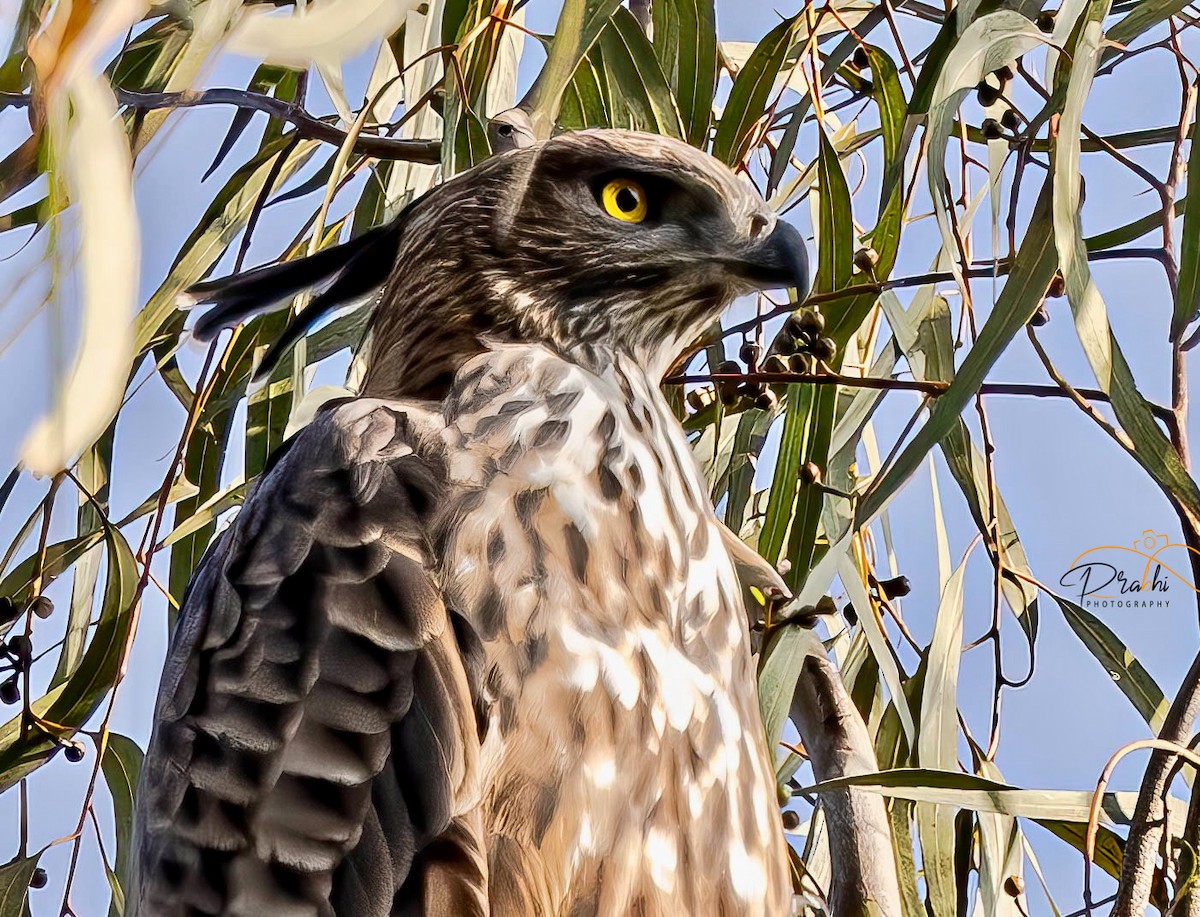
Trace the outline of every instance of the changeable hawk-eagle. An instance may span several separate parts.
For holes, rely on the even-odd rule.
[[[195,299],[217,305],[196,329],[202,337],[312,287],[325,287],[280,346],[329,308],[378,289],[362,396],[331,404],[281,449],[238,515],[201,562],[182,609],[166,663],[138,799],[136,873],[129,911],[147,917],[170,915],[520,917],[782,915],[791,909],[789,871],[735,563],[740,543],[718,523],[684,433],[658,388],[665,370],[735,296],[768,287],[807,287],[802,237],[720,162],[678,141],[620,131],[586,131],[496,156],[415,201],[395,222],[310,258],[199,286]]]

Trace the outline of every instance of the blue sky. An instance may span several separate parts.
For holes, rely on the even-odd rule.
[[[1147,529],[1178,535],[1168,503],[1133,462],[1065,400],[988,399],[999,484],[1037,576],[1052,585],[1077,555],[1095,544],[1130,544]],[[1025,788],[1091,789],[1110,753],[1149,732],[1145,724],[1066,626],[1052,603],[1043,600],[1036,675],[1024,689],[1005,692],[999,765],[1008,781]],[[142,299],[155,289],[206,204],[239,160],[235,151],[221,171],[202,186],[198,182],[228,127],[230,111],[208,108],[179,113],[138,167],[137,198],[143,237]],[[1115,329],[1144,393],[1162,404],[1169,398],[1167,331],[1171,301],[1161,269],[1151,261],[1102,263],[1094,269]],[[118,432],[119,471],[113,485],[113,509],[120,515],[160,485],[183,414],[160,384],[144,386]],[[1101,132],[1167,125],[1177,119],[1177,79],[1173,63],[1157,54],[1142,56],[1099,83],[1085,112],[1085,123]],[[1195,596],[1177,583],[1166,609],[1097,611],[1171,696],[1197,649]],[[929,471],[922,469],[891,505],[890,518],[901,569],[915,587],[902,606],[906,620],[923,643],[930,638],[938,596]],[[0,467],[10,467],[23,431],[46,403],[50,323],[43,314],[0,359],[1,419],[9,435],[0,446]],[[144,744],[166,638],[164,601],[150,590],[126,680],[121,687],[112,726]],[[73,831],[90,768],[57,759],[30,779],[33,848]],[[1085,156],[1088,201],[1084,214],[1085,234],[1097,233],[1152,211],[1154,203],[1137,181],[1100,155]],[[0,236],[0,284],[11,294],[0,313],[0,341],[38,300],[47,278],[39,258],[41,239],[18,251],[28,235],[24,232]],[[1033,824],[1026,828],[1061,910],[1078,908],[1082,858]],[[991,686],[990,650],[981,647],[964,656],[959,703],[975,733],[985,735]],[[1061,370],[1077,385],[1093,384],[1063,300],[1050,302],[1052,321],[1041,334]],[[718,0],[719,29],[723,40],[756,40],[779,20],[775,7],[761,0]],[[251,248],[249,264],[273,258],[316,204],[312,198],[269,210]],[[108,894],[89,824],[72,901],[79,915],[102,914]],[[990,619],[991,572],[978,551],[966,581],[966,635],[979,636]],[[940,457],[935,460],[955,563],[976,533]],[[927,220],[908,227],[896,275],[924,273],[937,250],[936,228]],[[991,372],[993,381],[1049,381],[1023,336]],[[57,914],[68,845],[57,846],[43,857],[51,884],[32,894],[33,914]],[[910,396],[891,395],[876,418],[876,433],[886,453],[916,404]],[[0,536],[6,544],[44,486],[23,480],[0,522]],[[211,86],[244,86],[254,62],[225,56],[205,80]],[[25,137],[24,112],[0,112],[0,155]],[[1006,621],[1005,665],[1018,673],[1025,665],[1023,643],[1011,618]],[[533,0],[528,9],[530,27],[549,32],[557,9],[553,0]],[[1118,769],[1112,788],[1136,790],[1144,754],[1134,754]],[[0,796],[0,824],[15,838],[16,793]],[[52,538],[70,535],[73,511],[66,500],[55,517]],[[856,216],[869,226],[874,217],[871,193],[856,201]],[[1051,913],[1028,872],[1031,913]],[[1165,152],[1157,148],[1134,157],[1161,173]],[[361,94],[363,67],[348,68],[350,98]],[[975,283],[976,306],[985,311],[992,296],[989,283]],[[109,801],[102,786],[95,795],[103,825]],[[805,132],[801,153],[813,156],[816,135]],[[810,233],[806,206],[789,216]],[[987,218],[978,224],[980,252],[987,251]],[[1100,897],[1112,886],[1097,872],[1093,886]],[[199,359],[189,350],[184,364],[192,379]],[[531,56],[522,70],[527,79],[538,60]],[[0,23],[12,5],[0,3]],[[973,101],[963,111],[977,119]]]

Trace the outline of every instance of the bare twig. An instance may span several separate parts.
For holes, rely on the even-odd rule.
[[[244,109],[260,111],[293,125],[302,137],[339,145],[345,142],[348,133],[310,114],[297,104],[258,93],[237,89],[217,88],[197,91],[193,90],[176,93],[144,93],[118,89],[114,91],[120,104],[138,110],[172,109],[219,105],[230,105]],[[355,152],[379,159],[431,164],[440,163],[441,142],[437,140],[411,140],[360,134],[354,144]],[[28,94],[0,93],[0,111],[7,107],[27,107],[32,101]]]
[[[925,381],[865,376],[854,376],[831,372],[813,373],[778,372],[735,373],[733,374],[689,374],[670,376],[663,380],[665,384],[707,383],[724,381],[775,384],[799,383],[817,385],[837,385],[852,388],[913,392],[936,397],[945,393],[952,383],[933,380]],[[1048,398],[1069,398],[1086,404],[1088,400],[1106,403],[1111,401],[1109,395],[1096,389],[1026,383],[982,383],[977,394],[985,396],[1014,396]],[[1151,404],[1151,412],[1166,424],[1175,418],[1171,410],[1161,405]]]

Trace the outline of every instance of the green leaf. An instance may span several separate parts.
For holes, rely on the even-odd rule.
[[[946,584],[938,608],[932,641],[926,653],[927,665],[917,742],[918,760],[922,767],[944,770],[954,769],[958,761],[957,681],[962,648],[963,606],[963,581],[969,556],[969,550]],[[929,901],[935,915],[949,917],[956,913],[956,890],[954,860],[955,833],[953,812],[934,806],[917,804],[916,814]]]
[[[651,45],[634,16],[626,8],[617,8],[579,66],[564,94],[559,114],[559,128],[578,129],[588,127],[611,127],[642,131],[680,138],[684,137],[684,129],[674,98]]]
[[[848,286],[853,272],[854,242],[853,212],[849,188],[836,151],[825,132],[821,130],[817,163],[819,188],[817,269],[812,284],[812,293],[829,293]]]
[[[79,665],[66,682],[52,689],[30,705],[39,723],[23,727],[21,713],[0,727],[0,793],[44,763],[59,749],[59,745],[45,730],[52,730],[57,738],[67,738],[80,728],[95,711],[118,677],[132,622],[138,570],[132,553],[121,532],[106,525],[103,535],[108,547],[107,579],[101,610],[89,644]]]
[[[68,569],[103,539],[103,532],[94,531],[87,534],[47,546],[42,571],[42,589]],[[36,597],[32,593],[34,574],[39,558],[36,551],[15,567],[0,583],[0,595],[9,598],[16,607],[25,608]]]
[[[113,802],[116,835],[115,874],[114,896],[110,909],[110,917],[121,917],[125,910],[124,892],[129,886],[135,796],[144,753],[131,739],[116,733],[107,733],[101,757],[101,768]]]
[[[1050,593],[1062,612],[1066,621],[1074,633],[1102,666],[1120,690],[1149,725],[1154,735],[1159,732],[1169,707],[1169,701],[1154,679],[1116,634],[1101,621],[1077,604],[1059,595]]]
[[[1156,210],[1150,214],[1113,229],[1086,238],[1085,242],[1089,252],[1101,251],[1130,243],[1155,230],[1161,230],[1163,224],[1161,210]],[[1188,196],[1183,196],[1175,200],[1174,212],[1176,216],[1185,212]]]
[[[1039,305],[1057,265],[1050,215],[1050,189],[1048,183],[1043,188],[1032,214],[1029,226],[1004,287],[972,347],[961,364],[954,381],[934,402],[927,421],[885,471],[877,477],[858,504],[854,521],[861,527],[879,514],[894,495],[920,464],[929,450],[939,443],[959,420],[960,415],[982,383],[987,373],[1016,333],[1021,330]]]
[[[684,136],[691,145],[703,148],[707,143],[717,79],[717,43],[715,13],[713,0],[657,0],[652,5],[654,50],[663,73],[674,97],[683,124]]]
[[[620,0],[565,0],[547,54],[547,60],[521,103],[521,107],[530,112],[535,132],[539,136],[549,136],[551,127],[556,123],[563,95],[579,66],[613,14],[620,6]]]
[[[1076,33],[1076,41],[1069,59],[1063,54],[1058,69],[1070,68],[1057,141],[1052,155],[1054,200],[1053,219],[1055,242],[1078,337],[1101,389],[1111,397],[1113,413],[1133,444],[1133,456],[1195,525],[1200,525],[1200,490],[1152,413],[1151,408],[1139,390],[1108,321],[1105,303],[1092,276],[1083,239],[1080,213],[1081,173],[1079,135],[1082,129],[1082,111],[1092,85],[1104,36],[1103,21],[1109,5],[1108,0],[1098,0],[1090,4]]]
[[[906,800],[890,800],[889,811],[892,839],[892,847],[896,863],[901,896],[902,913],[903,917],[927,917],[927,912],[917,886],[917,877],[919,873],[914,857],[911,818],[913,803]]]
[[[1171,338],[1176,341],[1181,337],[1187,325],[1200,314],[1200,193],[1189,195],[1185,205],[1182,236],[1178,258],[1179,270],[1178,285],[1171,328]],[[1193,123],[1190,138],[1191,146],[1188,163],[1188,175],[1200,178],[1200,121]],[[1162,216],[1154,214],[1161,221]]]
[[[71,600],[66,632],[56,669],[49,686],[54,687],[67,679],[81,658],[93,608],[95,588],[98,578],[102,552],[98,544],[90,550],[76,563],[73,576]],[[108,512],[109,484],[116,424],[115,419],[98,441],[83,453],[76,469],[76,476],[84,492],[80,494],[80,504],[77,515],[77,533],[82,536],[102,530],[104,522],[99,513]]]
[[[272,172],[275,157],[293,141],[289,138],[281,138],[267,146],[234,173],[214,199],[182,247],[166,278],[137,316],[135,322],[135,352],[142,352],[151,346],[171,321],[174,335],[182,328],[182,318],[175,301],[184,289],[200,280],[214,265],[247,222],[264,184]],[[283,182],[303,166],[320,145],[319,141],[301,140],[287,157],[278,175],[278,181]]]
[[[1115,46],[1127,45],[1148,30],[1180,12],[1188,6],[1189,0],[1142,0],[1133,7],[1131,12],[1108,29],[1106,35],[1106,43],[1114,46],[1105,49],[1102,60],[1106,61],[1120,52],[1120,48]]]
[[[29,883],[36,868],[43,850],[29,857],[18,858],[0,867],[0,917],[24,917],[28,913],[27,902]]]
[[[774,763],[780,759],[777,748],[805,658],[809,655],[825,656],[824,646],[811,628],[799,626],[782,626],[774,632],[764,650],[758,681],[760,710],[769,747]]]
[[[798,794],[818,794],[856,786],[890,797],[1023,818],[1058,820],[1088,824],[1093,790],[1043,790],[1023,789],[970,774],[915,768],[899,768],[875,773],[838,778],[800,789]],[[1100,811],[1101,823],[1123,827],[1132,821],[1137,799],[1136,792],[1104,793]],[[1168,806],[1172,823],[1181,826],[1187,804],[1171,796]]]
[[[1100,827],[1097,833],[1094,857],[1093,862],[1111,876],[1119,879],[1123,858],[1124,841],[1109,828]],[[1038,819],[1034,821],[1082,853],[1086,850],[1086,840],[1087,828],[1086,824],[1050,819]]]
[[[737,75],[722,113],[713,142],[712,153],[715,157],[732,166],[742,162],[749,150],[759,124],[765,114],[775,81],[803,19],[803,12],[780,23],[760,41]]]

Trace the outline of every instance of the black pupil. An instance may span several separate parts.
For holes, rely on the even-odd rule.
[[[639,203],[638,196],[635,191],[628,187],[623,187],[616,193],[616,203],[619,209],[624,213],[629,213],[636,210]]]

